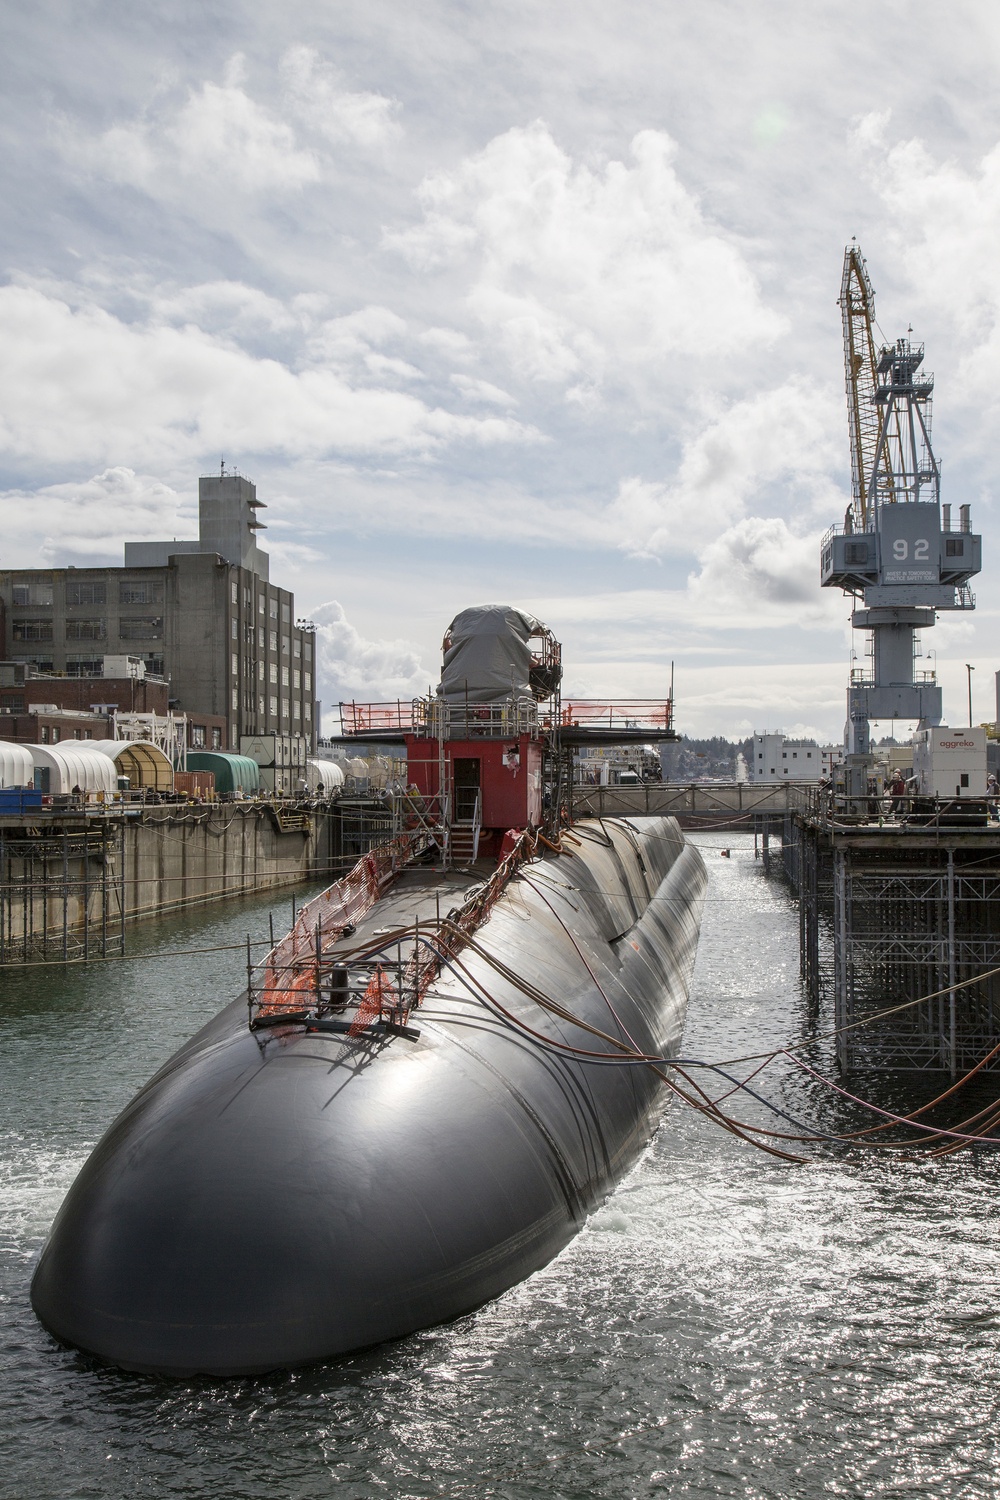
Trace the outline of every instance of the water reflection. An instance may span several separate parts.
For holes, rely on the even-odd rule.
[[[30,1497],[272,1496],[576,1496],[992,1496],[1000,1288],[996,1160],[989,1154],[928,1161],[820,1150],[813,1165],[790,1168],[748,1147],[676,1105],[639,1168],[552,1266],[473,1316],[333,1365],[241,1382],[170,1382],[120,1374],[54,1345],[33,1321],[25,1292],[31,1261],[73,1172],[105,1123],[174,1047],[242,985],[239,954],[227,953],[77,975],[19,979],[5,1001],[2,1182],[4,1331],[0,1415],[0,1491]],[[693,1057],[735,1056],[801,1038],[810,1018],[798,982],[797,913],[784,888],[761,877],[749,840],[700,835],[712,876],[685,1048]],[[268,903],[242,903],[238,912],[200,915],[146,934],[150,945],[193,947],[266,935]],[[834,1133],[857,1124],[856,1108],[787,1068],[765,1090],[786,1108]],[[886,1079],[875,1087],[880,1104],[909,1107],[914,1080]],[[724,842],[733,859],[712,857]]]

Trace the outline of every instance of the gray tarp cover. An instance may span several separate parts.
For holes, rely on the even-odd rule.
[[[467,608],[455,617],[447,633],[440,688],[440,694],[446,702],[488,704],[531,696],[529,677],[531,652],[528,643],[530,637],[544,631],[545,627],[533,617],[510,606],[484,605]]]

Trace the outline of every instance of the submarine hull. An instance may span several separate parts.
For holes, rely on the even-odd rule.
[[[173,1375],[244,1375],[323,1360],[456,1317],[495,1297],[552,1259],[635,1161],[656,1127],[667,1092],[651,1068],[583,1058],[583,1050],[621,1057],[621,1051],[524,993],[527,983],[580,1021],[647,1054],[672,1055],[680,1044],[706,879],[703,862],[669,818],[578,824],[572,855],[531,862],[512,880],[458,963],[444,970],[410,1021],[420,1036],[349,1037],[282,1027],[269,1034],[249,1030],[244,1000],[228,1006],[169,1060],[114,1122],[78,1176],[57,1217],[33,1279],[32,1304],[54,1336],[123,1368]],[[354,943],[440,901],[440,876],[431,871],[407,871],[360,924]]]

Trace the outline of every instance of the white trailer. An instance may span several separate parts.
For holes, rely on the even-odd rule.
[[[952,729],[945,725],[915,732],[913,739],[913,771],[918,795],[948,798],[981,798],[986,796],[987,766],[986,729],[981,727]]]

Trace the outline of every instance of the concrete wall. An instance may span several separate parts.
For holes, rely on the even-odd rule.
[[[321,879],[332,881],[340,872],[341,824],[335,808],[283,813],[262,804],[232,804],[208,807],[151,807],[135,818],[93,817],[78,814],[26,823],[23,819],[3,818],[0,830],[0,964],[38,956],[77,957],[119,949],[122,922],[216,900]]]

